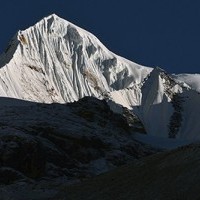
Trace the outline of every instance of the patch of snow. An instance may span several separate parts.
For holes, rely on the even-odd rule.
[[[182,83],[186,83],[186,85],[188,85],[193,89],[199,92],[200,92],[200,74],[176,74],[178,75],[173,74],[173,77],[178,81]]]

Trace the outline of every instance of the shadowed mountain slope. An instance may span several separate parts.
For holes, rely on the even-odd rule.
[[[199,176],[200,162],[199,158],[200,154],[200,144],[195,144],[176,149],[171,151],[157,154],[141,160],[131,165],[121,167],[109,173],[104,174],[85,182],[65,188],[63,194],[60,196],[65,197],[69,200],[108,200],[112,199],[119,200],[156,200],[189,200],[191,199],[196,200],[200,199],[199,188],[200,174]]]

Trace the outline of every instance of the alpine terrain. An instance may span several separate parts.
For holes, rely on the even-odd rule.
[[[25,30],[18,31],[0,57],[0,185],[0,199],[14,199],[18,200],[29,199],[69,199],[79,199],[83,195],[89,199],[109,199],[109,192],[101,185],[104,181],[112,185],[112,180],[118,179],[111,189],[121,191],[118,182],[125,179],[132,185],[137,184],[134,191],[123,182],[122,195],[118,195],[118,199],[128,199],[124,194],[127,188],[134,192],[129,199],[145,199],[146,193],[143,198],[135,193],[143,188],[139,180],[143,177],[150,177],[143,180],[147,186],[150,180],[156,185],[156,181],[152,179],[146,169],[159,169],[156,178],[165,176],[166,171],[171,169],[165,158],[173,163],[180,155],[180,162],[187,165],[184,161],[185,155],[191,153],[190,148],[198,152],[198,141],[200,137],[200,75],[182,74],[170,74],[158,67],[153,68],[142,66],[117,55],[108,50],[94,35],[63,19],[54,14],[44,18],[33,26]],[[171,151],[170,149],[189,144],[191,146]],[[127,174],[132,174],[136,179],[130,179],[123,173],[127,170]],[[107,196],[96,193],[99,187]],[[106,172],[106,174],[94,179],[90,178]],[[181,171],[183,177],[188,171]],[[87,182],[81,182],[86,179],[92,179]],[[91,181],[97,182],[97,188]],[[79,182],[74,186],[65,186]],[[152,191],[149,185],[146,191]],[[161,193],[158,199],[164,199]],[[84,188],[81,184],[86,187],[83,192],[80,188]],[[168,173],[170,179],[174,178]],[[80,191],[74,196],[76,190]],[[93,196],[87,196],[92,192]],[[156,198],[152,193],[152,199]],[[113,199],[117,199],[116,195]]]

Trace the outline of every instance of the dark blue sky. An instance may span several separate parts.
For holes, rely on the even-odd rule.
[[[20,29],[25,29],[32,25],[45,16],[54,13],[93,33],[112,51],[135,62],[148,66],[158,66],[166,70],[171,73],[200,73],[200,0],[108,0],[25,0],[7,0],[1,2],[0,11],[0,20],[1,24],[0,39],[0,51],[3,51],[11,37]]]

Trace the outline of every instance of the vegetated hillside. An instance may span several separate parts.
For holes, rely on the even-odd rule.
[[[188,146],[183,147],[167,152],[157,154],[150,156],[130,165],[121,167],[111,172],[99,176],[84,182],[64,188],[63,193],[59,195],[69,200],[109,200],[113,199],[118,200],[180,200],[196,200],[200,199],[199,187],[200,177],[199,173],[200,169],[200,144],[193,144]]]

